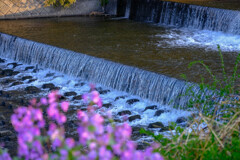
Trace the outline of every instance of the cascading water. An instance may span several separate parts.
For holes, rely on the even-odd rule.
[[[131,4],[131,0],[127,0],[126,8],[125,13],[125,17],[128,18],[130,14]]]
[[[116,63],[102,59],[71,51],[35,42],[1,33],[0,36],[0,56],[21,62],[33,65],[39,65],[39,66],[51,69],[76,77],[80,77],[88,81],[101,84],[105,86],[113,88],[117,90],[124,91],[134,95],[137,95],[143,98],[158,102],[163,105],[180,106],[184,107],[189,100],[189,96],[180,96],[187,91],[192,83],[189,83],[162,75],[132,67]],[[200,88],[194,85],[193,89],[195,93],[200,92]]]
[[[144,21],[149,21],[161,24],[162,25],[174,26],[178,27],[191,28],[205,30],[217,31],[221,31],[227,33],[236,34],[240,34],[240,11],[227,10],[200,6],[186,4],[154,0],[151,1],[147,0],[131,0],[132,5],[131,6],[131,13],[129,18],[133,20]]]

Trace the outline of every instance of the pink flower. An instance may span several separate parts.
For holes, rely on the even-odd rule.
[[[95,85],[91,83],[89,84],[92,91],[93,90],[95,89]]]
[[[92,150],[96,149],[97,145],[95,142],[91,142],[89,145],[89,148]]]
[[[55,120],[61,125],[63,124],[67,121],[67,117],[63,114],[61,113],[57,115],[56,116]]]
[[[47,107],[47,113],[50,118],[51,118],[58,113],[57,107],[57,103],[55,102],[51,104],[50,105],[48,109]]]
[[[89,119],[86,113],[80,110],[78,111],[77,112],[78,119],[82,121],[83,122],[88,122],[88,118]]]
[[[37,102],[37,99],[35,98],[31,99],[30,102],[31,106],[36,106]]]
[[[64,112],[68,112],[67,111],[69,107],[69,102],[67,102],[65,101],[61,103],[61,107]]]
[[[100,107],[102,106],[102,101],[100,97],[98,92],[96,91],[92,91],[91,93],[91,97],[92,101]]]
[[[54,91],[52,92],[48,95],[49,100],[48,98],[48,103],[50,104],[56,102],[58,99],[58,94],[59,96],[58,91]]]

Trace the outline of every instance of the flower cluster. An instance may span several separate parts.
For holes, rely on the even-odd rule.
[[[57,91],[51,92],[48,96],[48,98],[42,98],[38,103],[36,99],[31,100],[29,107],[19,107],[12,116],[11,119],[13,125],[18,134],[18,157],[29,160],[32,159],[44,160],[51,159],[57,159],[64,160],[68,159],[91,160],[99,159],[100,160],[110,160],[114,159],[129,160],[133,159],[144,160],[163,160],[159,153],[154,153],[154,147],[150,147],[143,151],[136,150],[136,144],[130,140],[132,128],[126,123],[120,125],[116,125],[112,123],[106,124],[104,118],[99,114],[95,112],[95,109],[102,106],[102,102],[98,92],[93,89],[90,93],[83,95],[83,99],[88,103],[88,108],[87,112],[81,111],[82,110],[77,111],[77,115],[79,122],[77,130],[79,137],[77,141],[72,138],[65,138],[65,134],[64,123],[68,120],[64,113],[68,111],[69,106],[69,102],[59,102],[59,95]],[[12,158],[7,153],[0,150],[0,160],[6,159],[9,160]],[[46,116],[45,118],[42,110],[45,106],[49,106],[46,110]],[[108,114],[110,118],[112,116]]]

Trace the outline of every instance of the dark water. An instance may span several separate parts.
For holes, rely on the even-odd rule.
[[[219,32],[193,30],[191,29],[179,29],[170,27],[159,26],[155,24],[135,22],[127,20],[115,20],[107,18],[97,17],[70,17],[66,18],[31,19],[27,20],[16,20],[0,21],[0,32],[6,33],[32,40],[60,47],[106,59],[128,65],[135,66],[139,68],[174,77],[179,78],[182,73],[186,74],[189,80],[199,82],[201,73],[207,77],[209,77],[201,66],[196,66],[191,69],[187,67],[190,62],[197,60],[202,60],[212,68],[214,73],[221,74],[221,68],[220,61],[216,47],[218,43],[222,46],[226,69],[227,72],[231,73],[237,52],[240,48],[240,36],[232,35]]]

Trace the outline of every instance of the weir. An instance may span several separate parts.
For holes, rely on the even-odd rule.
[[[156,0],[131,0],[131,5],[126,4],[126,11],[130,10],[130,15],[127,11],[125,16],[129,15],[129,19],[139,21],[144,21],[157,23],[161,25],[173,26],[178,27],[191,28],[203,30],[218,31],[234,34],[240,34],[240,11],[214,8],[200,6],[180,3],[171,2]]]
[[[98,58],[56,47],[36,42],[13,36],[1,33],[0,34],[0,56],[24,63],[28,64],[35,65],[61,72],[74,77],[79,77],[87,81],[101,84],[107,87],[110,87],[117,90],[127,92],[133,95],[136,95],[149,100],[157,102],[162,105],[177,106],[183,108],[189,100],[190,96],[180,96],[185,93],[193,83],[190,83],[173,78],[147,71],[139,69],[135,67],[128,66]],[[200,92],[199,86],[194,85],[193,89],[194,93]]]

